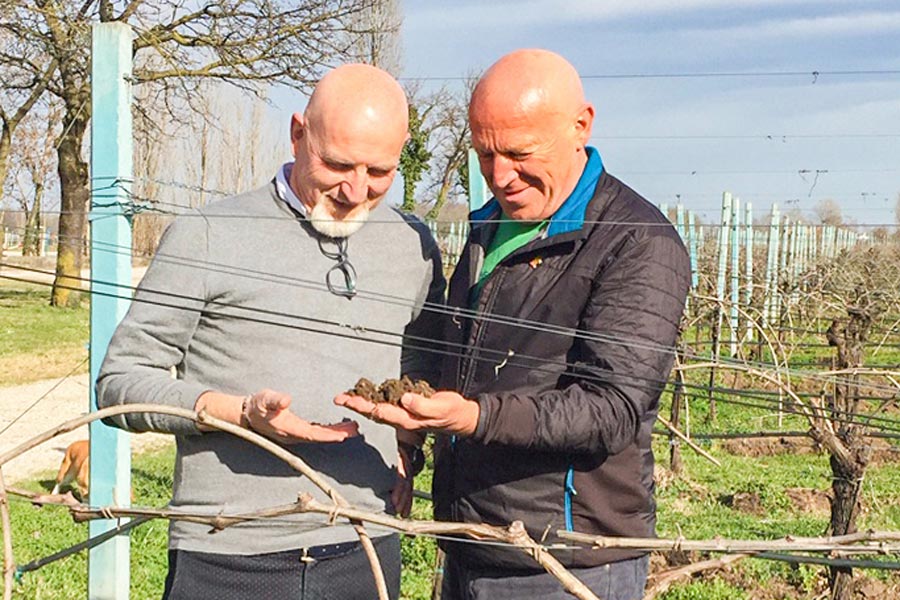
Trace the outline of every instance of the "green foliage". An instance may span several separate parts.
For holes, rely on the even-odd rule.
[[[404,536],[401,542],[402,562],[403,567],[401,577],[401,599],[406,600],[426,600],[431,598],[433,577],[436,566],[437,543],[433,538],[421,536]],[[415,498],[410,517],[421,520],[433,518],[432,503],[423,499]],[[416,479],[416,488],[422,490],[431,490],[433,467],[430,452],[426,451],[428,458],[425,468]]]
[[[719,579],[692,582],[684,586],[677,587],[660,596],[660,600],[743,600],[749,598],[746,592]]]
[[[422,178],[432,157],[432,153],[428,150],[429,132],[423,128],[423,121],[416,106],[410,103],[409,108],[409,138],[402,151],[400,158],[399,169],[403,178],[404,190],[404,199],[400,210],[411,212],[416,207],[415,189]]]

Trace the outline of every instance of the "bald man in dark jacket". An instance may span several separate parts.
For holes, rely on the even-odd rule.
[[[407,394],[400,407],[366,405],[359,398],[339,397],[337,401],[407,430],[440,432],[436,446],[434,489],[436,519],[507,526],[517,520],[593,591],[606,600],[636,600],[642,597],[649,563],[643,551],[574,549],[557,536],[559,529],[612,536],[649,537],[656,535],[651,433],[660,397],[673,362],[675,345],[690,278],[689,258],[675,229],[654,206],[607,172],[596,149],[588,146],[595,109],[585,100],[578,73],[563,57],[543,50],[520,50],[503,57],[486,72],[475,88],[469,110],[473,146],[495,198],[471,215],[472,231],[450,284],[449,305],[455,309],[445,334],[450,357],[443,361],[442,390],[429,398]],[[443,598],[568,598],[560,585],[520,550],[459,542],[441,542],[447,554]]]

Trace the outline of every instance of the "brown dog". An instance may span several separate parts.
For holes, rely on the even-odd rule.
[[[79,440],[69,445],[60,466],[56,479],[56,483],[51,493],[58,494],[61,488],[69,485],[75,479],[80,498],[86,498],[89,491],[89,440]]]

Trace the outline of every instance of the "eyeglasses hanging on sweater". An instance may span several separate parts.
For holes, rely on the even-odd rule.
[[[356,295],[356,284],[357,274],[347,255],[348,242],[347,238],[331,238],[319,237],[318,242],[319,248],[323,255],[338,262],[326,274],[325,280],[329,291],[333,294],[350,299]],[[334,244],[337,251],[332,251],[326,248],[324,244]]]

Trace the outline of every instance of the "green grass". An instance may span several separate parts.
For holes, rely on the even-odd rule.
[[[825,535],[829,520],[828,511],[817,513],[795,507],[785,493],[786,488],[830,489],[831,474],[827,454],[791,454],[757,457],[733,456],[714,443],[710,449],[723,466],[717,467],[689,449],[683,449],[685,469],[682,477],[657,490],[658,514],[657,532],[660,537],[674,538],[681,535],[688,539],[710,539],[716,537],[734,539],[772,539],[790,535],[815,537]],[[824,568],[808,566],[792,567],[785,563],[762,560],[746,559],[733,566],[727,581],[715,576],[679,586],[661,596],[659,600],[749,598],[752,591],[773,579],[793,588],[798,597],[806,597],[824,584]],[[859,529],[900,530],[900,469],[895,462],[868,468],[864,483],[863,498],[864,510],[858,522]],[[760,514],[748,514],[725,505],[725,497],[740,492],[757,494],[761,507]],[[667,445],[658,439],[654,449],[659,462],[666,465]],[[875,578],[892,578],[888,572],[856,571]]]
[[[685,448],[684,453],[685,475],[660,488],[657,495],[659,512],[658,534],[665,537],[758,539],[795,535],[816,536],[824,534],[829,516],[796,509],[784,494],[785,488],[798,487],[825,489],[830,485],[830,472],[825,455],[787,455],[754,458],[730,455],[714,444],[711,449],[724,465],[718,468]],[[679,585],[662,596],[661,600],[754,598],[753,591],[772,579],[805,594],[821,587],[824,569],[813,567],[792,568],[786,564],[760,560],[746,560],[733,566],[727,577],[713,575]],[[75,525],[62,509],[38,509],[17,500],[12,506],[14,544],[17,561],[21,564],[79,542],[87,536],[87,525]],[[166,571],[166,523],[158,521],[143,525],[132,533],[132,600],[160,598]],[[84,552],[25,575],[16,589],[15,599],[38,599],[80,598],[86,595],[86,560]],[[861,527],[900,530],[900,471],[895,463],[870,468],[864,486],[865,510],[860,522]],[[173,448],[136,457],[132,474],[137,505],[162,506],[168,501],[171,487]],[[436,547],[434,539],[406,537],[401,541],[404,565],[401,587],[404,600],[430,599]],[[748,515],[723,504],[724,495],[751,491],[759,496],[763,515]],[[416,499],[412,516],[421,519],[431,518],[431,503]],[[431,463],[416,482],[419,489],[430,489]],[[35,490],[47,490],[51,474],[25,487]],[[667,448],[663,439],[657,441],[655,450],[659,458]],[[886,576],[867,571],[869,576]]]
[[[55,507],[35,508],[30,503],[12,498],[11,506],[13,542],[16,561],[20,565],[48,555],[82,541],[88,537],[88,524],[75,524],[64,509]],[[162,595],[167,568],[167,522],[157,520],[143,524],[131,532],[131,600],[158,600]],[[84,551],[23,575],[13,594],[16,600],[54,600],[84,598],[87,593],[87,555]],[[164,506],[171,496],[174,447],[136,456],[133,463],[134,506]],[[402,596],[405,600],[417,600],[431,598],[431,578],[434,571],[436,546],[433,539],[405,537],[402,541],[403,571],[401,584]],[[52,484],[53,473],[21,486],[32,491],[46,492]],[[431,503],[417,499],[413,510],[416,518],[430,518]],[[430,484],[430,469],[418,482],[420,488]]]
[[[436,566],[437,545],[434,539],[422,536],[404,536],[401,541],[402,564],[403,568],[401,574],[401,597],[407,600],[423,600],[431,598],[433,577]],[[411,518],[429,520],[433,518],[432,504],[428,501],[416,498],[411,512]],[[416,488],[422,490],[430,490],[433,470],[430,452],[427,452],[428,456],[426,467],[416,479]]]
[[[12,500],[11,505],[13,544],[17,564],[24,564],[73,545],[86,539],[88,535],[88,525],[74,523],[66,510],[56,507],[35,508],[27,502]],[[157,600],[161,597],[167,568],[166,542],[167,538],[167,524],[162,521],[151,521],[140,526],[131,532],[131,599],[136,600]],[[24,573],[14,592],[13,598],[33,600],[54,600],[84,598],[87,594],[87,552],[83,551],[29,573]],[[171,496],[174,447],[138,456],[134,459],[133,474],[134,504],[141,506],[164,506]],[[22,487],[35,491],[46,492],[52,483],[52,474],[48,473],[47,478],[30,482]]]
[[[89,309],[86,303],[79,309],[54,308],[49,305],[50,287],[45,285],[2,282],[0,286],[0,364],[0,386],[15,385],[43,379],[64,376],[75,368],[76,372],[87,372],[87,345],[89,337]]]

